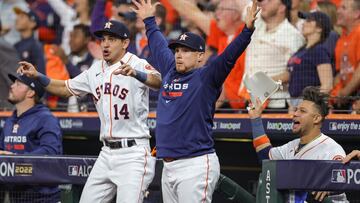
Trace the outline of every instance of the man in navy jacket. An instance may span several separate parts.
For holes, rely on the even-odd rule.
[[[38,81],[34,79],[31,79],[23,75],[15,75],[9,74],[9,78],[14,82],[10,87],[8,99],[16,108],[12,115],[7,119],[0,135],[0,155],[18,154],[45,155],[57,155],[62,154],[62,135],[58,119],[53,116],[49,109],[40,103],[40,99],[44,93],[44,89]],[[11,189],[10,198],[15,198],[12,195],[17,197],[12,201],[27,202],[25,201],[34,202],[60,202],[60,191],[57,186],[50,187],[28,186],[17,186]],[[28,199],[29,192],[35,199]]]
[[[220,170],[219,163],[214,147],[214,143],[212,135],[213,119],[215,108],[215,103],[221,92],[223,83],[238,58],[246,48],[250,41],[254,28],[255,17],[258,11],[257,6],[257,1],[253,0],[253,6],[249,8],[246,18],[246,26],[241,34],[237,36],[221,55],[214,59],[212,63],[202,67],[200,65],[204,58],[205,42],[200,36],[190,32],[184,33],[175,40],[169,44],[156,24],[154,14],[156,4],[152,5],[150,0],[137,2],[133,1],[137,8],[135,11],[139,17],[143,19],[146,26],[146,32],[149,42],[150,51],[163,78],[157,109],[156,145],[157,149],[157,157],[163,159],[164,165],[162,176],[162,190],[164,202],[211,202],[213,192],[219,177]]]

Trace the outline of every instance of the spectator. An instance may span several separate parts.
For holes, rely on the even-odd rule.
[[[333,76],[335,76],[335,49],[337,41],[339,37],[340,30],[338,26],[335,26],[337,20],[336,7],[333,3],[325,1],[320,1],[322,2],[318,2],[316,10],[322,12],[326,14],[330,17],[332,28],[330,32],[328,37],[323,44],[328,51],[330,55],[331,62],[333,70]]]
[[[2,32],[4,35],[4,39],[12,45],[13,45],[19,41],[20,41],[20,33],[16,30],[15,26],[16,16],[12,9],[15,7],[24,8],[28,6],[26,2],[23,0],[1,0],[0,3],[0,19],[2,22]]]
[[[337,23],[343,30],[342,34],[337,42],[335,50],[335,55],[336,69],[337,73],[334,84],[335,86],[332,92],[332,96],[338,96],[336,108],[349,109],[350,105],[350,101],[343,97],[354,95],[359,88],[360,82],[360,68],[358,68],[360,65],[360,55],[358,50],[360,50],[360,0],[343,0],[340,5],[338,9],[338,16]]]
[[[7,101],[9,87],[10,89],[11,82],[8,77],[8,74],[15,74],[19,59],[18,54],[15,48],[9,43],[0,35],[0,109],[12,109],[13,106]],[[0,34],[1,32],[1,20],[0,22]]]
[[[325,14],[321,12],[304,13],[300,12],[299,16],[307,21],[304,22],[302,33],[306,40],[306,44],[295,53],[289,60],[287,70],[283,76],[274,76],[282,78],[284,83],[289,82],[289,91],[291,98],[289,101],[289,109],[291,113],[300,101],[299,98],[303,89],[308,86],[319,86],[321,92],[329,93],[333,85],[333,79],[331,62],[329,54],[323,43],[328,37],[331,30],[331,25],[330,18]]]
[[[259,100],[254,104],[250,105],[249,115],[251,119],[252,128],[253,144],[259,159],[261,161],[265,159],[278,160],[304,159],[307,160],[342,160],[345,156],[345,152],[342,147],[331,138],[325,135],[321,131],[321,127],[325,118],[329,111],[327,100],[328,95],[320,92],[319,88],[311,87],[311,86],[304,89],[302,96],[303,96],[303,101],[298,105],[293,117],[293,125],[292,132],[300,137],[281,146],[277,147],[272,147],[271,143],[265,132],[261,118],[261,114],[264,108]],[[331,195],[328,198],[343,202],[347,202],[345,193],[341,193],[343,194]],[[296,199],[304,201],[308,193],[297,191],[295,193]],[[316,199],[322,201],[322,199],[331,193],[325,192],[317,192]],[[291,195],[285,199],[287,201],[294,197]]]
[[[92,39],[92,35],[91,35],[89,26],[83,24],[79,24],[74,26],[73,30],[70,34],[70,43],[71,53],[68,57],[62,51],[60,55],[63,62],[66,66],[70,76],[70,78],[74,78],[82,72],[88,70],[91,66],[93,64],[94,60],[93,56],[89,53],[88,46]],[[68,111],[74,112],[91,110],[94,111],[95,109],[91,95],[87,95],[78,99],[74,96],[69,98],[68,107]],[[61,51],[61,49],[58,50]]]
[[[57,155],[62,154],[62,135],[60,125],[58,119],[54,117],[47,107],[41,104],[40,100],[44,93],[44,89],[40,83],[23,75],[9,75],[9,78],[14,82],[10,87],[8,99],[11,103],[15,105],[16,109],[10,117],[5,122],[5,124],[0,136],[0,154],[12,154],[19,155],[23,154],[40,155]],[[14,186],[11,190],[10,197],[19,202],[60,202],[60,191],[57,186],[51,186],[43,187],[26,185],[28,186]],[[29,194],[35,197],[29,201]]]
[[[47,1],[39,0],[26,0],[29,4],[31,9],[38,15],[39,19],[38,30],[39,40],[45,44],[53,44],[60,45],[62,42],[63,32],[63,28],[60,17],[58,16],[54,10]],[[62,11],[65,12],[65,10]]]
[[[14,7],[14,11],[17,17],[15,26],[17,30],[21,36],[21,40],[15,44],[15,48],[17,49],[20,59],[24,61],[27,61],[35,65],[38,71],[44,74],[45,72],[45,62],[43,49],[41,43],[34,37],[34,33],[37,28],[39,24],[39,19],[37,15],[36,15],[34,11],[28,8],[24,8]]]
[[[264,0],[259,3],[261,10],[261,15],[256,25],[257,29],[255,31],[251,42],[246,52],[245,67],[245,73],[251,75],[258,71],[262,71],[266,73],[276,81],[279,80],[284,81],[287,79],[276,76],[282,76],[286,71],[286,66],[289,59],[304,43],[304,39],[300,32],[288,21],[290,14],[291,4],[291,0]],[[267,107],[273,109],[283,109],[287,106],[285,98],[289,97],[287,86],[284,86],[283,90],[278,91],[271,97]],[[248,95],[246,89],[243,84],[240,88],[241,97],[248,98]]]
[[[243,0],[223,0],[219,2],[215,12],[215,19],[200,10],[195,4],[188,1],[168,0],[179,13],[179,14],[194,22],[207,36],[207,46],[217,49],[218,54],[221,54],[229,43],[241,32],[244,26],[244,23],[242,19],[244,8],[249,1]],[[242,80],[244,69],[245,53],[240,56],[231,72],[225,80],[223,90],[216,104],[216,108],[225,107],[229,107],[236,109],[243,108],[245,107],[244,103],[238,95],[238,90]]]

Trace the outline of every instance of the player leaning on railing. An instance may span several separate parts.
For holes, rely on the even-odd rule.
[[[327,101],[328,95],[321,93],[319,89],[315,87],[308,87],[303,90],[303,99],[297,107],[293,115],[293,125],[292,132],[300,137],[281,146],[273,148],[268,137],[265,133],[261,118],[261,114],[264,108],[258,99],[256,105],[250,103],[249,114],[251,119],[252,129],[253,143],[260,161],[265,159],[278,160],[303,159],[312,160],[341,160],[345,157],[345,153],[342,147],[331,138],[325,135],[321,131],[321,127],[324,120],[328,113],[329,109]],[[317,200],[321,201],[327,196],[335,202],[348,202],[344,193],[316,192],[312,192],[313,198]],[[297,191],[293,193],[295,194],[287,195],[287,198],[295,198],[296,202],[304,202],[307,198],[307,192]]]

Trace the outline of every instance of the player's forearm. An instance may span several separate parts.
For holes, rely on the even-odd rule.
[[[160,89],[162,80],[161,77],[161,75],[157,73],[150,73],[148,74],[144,72],[137,70],[135,72],[134,78],[143,83],[149,87],[154,89],[156,90]]]
[[[43,74],[39,73],[37,73],[37,79],[43,87],[44,87],[46,91],[54,95],[62,97],[68,97],[72,95],[65,85],[65,81],[61,80],[57,80],[48,78],[48,77]]]
[[[49,85],[45,87],[46,91],[52,94],[57,96],[66,98],[72,96],[72,95],[68,89],[67,88],[64,80],[59,80],[51,79]]]
[[[268,153],[271,148],[272,147],[269,139],[265,133],[265,131],[262,123],[262,119],[260,118],[254,118],[256,119],[251,119],[252,133],[253,141],[253,145],[258,155],[259,160],[268,159],[269,159],[269,153]]]

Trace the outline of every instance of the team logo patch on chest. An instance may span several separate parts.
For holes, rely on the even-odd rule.
[[[166,83],[163,85],[164,91],[162,92],[162,96],[167,97],[172,97],[172,98],[176,97],[180,97],[183,95],[183,91],[187,89],[188,89],[189,85],[188,83],[182,83],[181,84],[180,79],[175,79],[170,82],[171,83]]]
[[[19,125],[18,124],[14,124],[13,126],[12,133],[17,133],[18,131]]]

